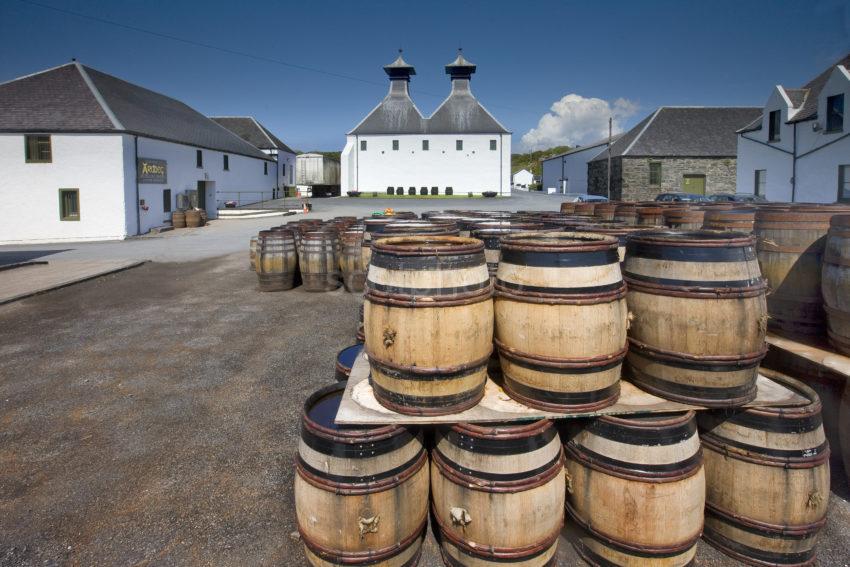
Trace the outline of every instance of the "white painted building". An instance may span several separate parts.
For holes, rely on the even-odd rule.
[[[526,188],[534,182],[534,177],[532,173],[526,169],[522,169],[512,175],[512,186],[519,186],[523,188]]]
[[[510,193],[511,135],[473,96],[470,89],[470,80],[477,67],[460,55],[445,68],[452,81],[451,93],[429,118],[424,118],[409,96],[408,83],[415,70],[400,57],[384,69],[390,79],[389,93],[347,136],[346,145],[341,156],[341,178],[342,192],[357,190],[385,194],[391,189],[395,193],[466,194],[490,191],[506,195]]]
[[[738,193],[757,193],[771,201],[831,203],[836,201],[850,202],[850,123],[845,117],[845,111],[850,100],[850,53],[827,69],[803,87],[796,89],[775,85],[765,105],[762,116],[738,132],[737,187]]]
[[[275,169],[278,188],[293,187],[296,183],[296,154],[293,150],[253,117],[247,116],[219,116],[210,118],[259,149],[264,153],[275,158]],[[227,198],[226,194],[221,197]]]
[[[268,200],[277,184],[274,159],[181,102],[74,62],[0,84],[0,243],[49,242],[114,239],[140,234],[170,222],[171,211],[177,208],[178,195],[197,192],[197,203],[214,219],[223,194],[243,190]]]
[[[588,162],[594,158],[607,148],[608,140],[606,139],[586,146],[580,146],[563,153],[542,160],[542,190],[558,193],[588,193]],[[612,141],[616,141],[620,136],[613,136]]]

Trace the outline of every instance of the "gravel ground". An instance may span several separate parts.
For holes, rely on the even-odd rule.
[[[293,505],[293,460],[297,450],[299,410],[305,398],[314,390],[333,381],[334,353],[353,342],[359,297],[340,291],[315,295],[298,290],[272,294],[255,292],[255,275],[247,270],[247,255],[243,253],[191,263],[151,264],[0,307],[0,565],[304,565],[304,556],[292,533],[296,530]],[[850,556],[850,506],[841,470],[835,472],[830,518],[819,545],[821,565],[846,565]],[[701,542],[698,565],[736,565]],[[567,540],[562,540],[557,565],[581,565]],[[421,567],[441,566],[433,539],[429,535]]]

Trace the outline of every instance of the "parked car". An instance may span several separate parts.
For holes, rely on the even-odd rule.
[[[703,195],[692,194],[681,192],[673,192],[669,193],[660,193],[654,200],[658,202],[702,202],[709,201],[709,199]]]
[[[737,193],[735,194],[719,194],[710,196],[709,199],[714,202],[728,202],[743,203],[764,202],[768,202],[764,197],[750,193]]]
[[[563,195],[565,202],[606,202],[609,200],[607,198],[602,196],[594,195],[583,193],[567,193]]]

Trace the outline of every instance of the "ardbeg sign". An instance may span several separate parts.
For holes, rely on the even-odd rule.
[[[157,183],[162,184],[167,183],[167,162],[163,160],[144,158],[138,158],[137,165],[137,178],[139,183]]]

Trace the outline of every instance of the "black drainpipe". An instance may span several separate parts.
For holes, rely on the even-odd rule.
[[[134,138],[134,145],[135,161],[133,174],[135,177],[135,205],[137,225],[137,230],[136,235],[141,235],[140,218],[140,202],[138,172],[138,138],[137,134]]]

